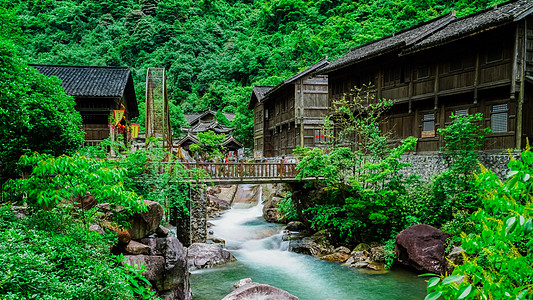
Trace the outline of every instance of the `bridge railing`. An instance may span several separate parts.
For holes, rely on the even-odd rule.
[[[196,168],[205,170],[208,175],[213,179],[235,179],[270,178],[274,179],[295,178],[298,173],[296,167],[297,163],[243,163],[225,163],[203,162],[184,162],[183,164],[185,168]]]

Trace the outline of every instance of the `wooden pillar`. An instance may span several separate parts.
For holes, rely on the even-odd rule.
[[[479,47],[476,53],[475,71],[474,76],[474,99],[473,103],[476,104],[478,103],[478,87],[479,83],[480,63],[480,57],[479,52],[480,54],[480,50]]]
[[[521,67],[520,76],[520,88],[519,95],[517,103],[516,128],[515,133],[515,149],[522,149],[522,142],[523,120],[523,108],[525,88],[525,77],[527,58],[527,42],[528,34],[527,30],[528,30],[527,18],[524,18],[524,30],[523,47]]]
[[[439,83],[439,63],[436,64],[436,69],[434,87],[434,110],[436,111],[438,108],[438,101]]]

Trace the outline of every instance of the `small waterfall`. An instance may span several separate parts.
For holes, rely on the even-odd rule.
[[[234,203],[233,208],[227,211],[220,217],[209,221],[213,224],[213,236],[225,240],[226,248],[232,252],[237,261],[218,268],[192,271],[191,284],[196,299],[209,300],[221,299],[231,291],[231,286],[240,279],[249,277],[255,282],[268,284],[285,290],[301,299],[312,300],[336,299],[338,300],[377,299],[420,300],[425,294],[425,282],[412,273],[392,272],[384,275],[374,276],[366,274],[356,269],[347,268],[335,263],[329,263],[310,256],[295,253],[287,251],[288,242],[282,240],[282,234],[283,225],[268,223],[262,217],[263,206],[261,199],[262,191],[258,190],[258,204],[252,206],[248,203]]]

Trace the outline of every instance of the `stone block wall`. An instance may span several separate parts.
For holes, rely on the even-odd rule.
[[[193,189],[191,187],[189,196],[192,201],[188,203],[189,215],[187,216],[183,215],[176,224],[177,230],[177,235],[180,241],[182,241],[185,246],[189,246],[194,243],[205,243],[207,240],[207,211],[208,207],[207,188],[205,185],[200,185]]]
[[[411,168],[406,166],[405,170],[407,174],[412,174],[414,173],[420,176],[422,180],[429,181],[432,177],[441,173],[448,167],[444,162],[443,155],[440,151],[435,153],[410,154],[402,156],[402,162],[407,162],[412,164]],[[507,163],[511,160],[507,153],[482,153],[480,155],[480,162],[488,169],[496,173],[500,179],[504,179],[508,171]],[[520,157],[518,152],[511,154],[516,158]]]

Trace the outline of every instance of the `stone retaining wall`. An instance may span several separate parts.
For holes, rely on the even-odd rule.
[[[412,167],[406,167],[405,169],[407,174],[412,174],[414,173],[420,175],[421,179],[428,181],[435,175],[442,173],[447,167],[444,161],[442,152],[436,153],[411,154],[402,156],[402,162],[407,162],[412,164]],[[501,179],[505,178],[508,171],[507,165],[510,160],[509,154],[505,153],[492,154],[484,153],[480,153],[480,162],[488,169],[496,173]],[[519,157],[519,153],[513,153],[512,155],[517,158]]]
[[[179,239],[185,246],[189,246],[194,243],[205,243],[207,240],[207,209],[208,205],[207,201],[207,187],[204,185],[200,185],[194,189],[190,189],[190,192],[189,196],[191,201],[187,203],[189,214],[188,216],[183,214],[176,224],[177,230],[177,235]]]

